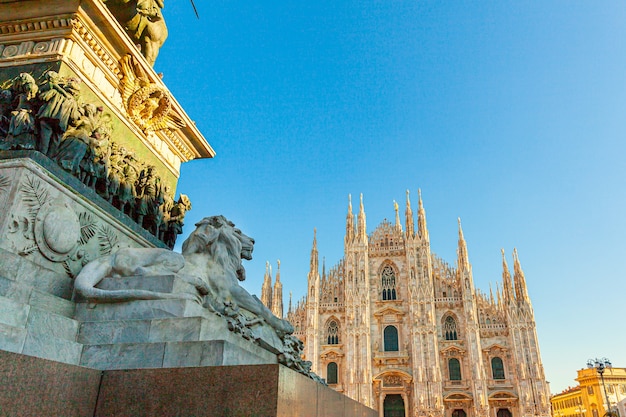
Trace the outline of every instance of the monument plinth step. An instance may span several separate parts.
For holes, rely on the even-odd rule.
[[[91,368],[103,370],[187,367],[232,365],[271,364],[277,363],[276,356],[260,348],[252,349],[242,347],[224,340],[212,340],[210,341],[145,343],[126,343],[87,345],[83,347],[80,365]]]
[[[208,317],[210,313],[198,303],[190,300],[168,299],[163,299],[159,300],[140,300],[112,303],[102,303],[98,304],[88,303],[78,303],[76,306],[75,318],[80,321],[85,322],[118,320],[137,319],[154,319],[178,317]]]

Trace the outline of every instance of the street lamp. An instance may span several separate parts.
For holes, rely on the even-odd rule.
[[[608,392],[607,392],[603,375],[605,370],[612,368],[611,362],[606,358],[600,359],[597,358],[593,359],[589,359],[586,366],[590,369],[595,369],[600,375],[605,395],[606,399],[607,407],[607,414],[614,415],[611,411],[611,406],[609,401]]]

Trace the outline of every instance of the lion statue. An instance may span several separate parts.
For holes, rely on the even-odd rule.
[[[288,321],[280,319],[272,314],[270,310],[256,297],[247,292],[238,282],[245,280],[245,270],[242,264],[242,259],[251,260],[254,246],[254,239],[244,234],[230,221],[223,216],[219,215],[205,218],[195,224],[196,228],[185,241],[182,246],[182,254],[185,259],[185,265],[181,271],[182,274],[198,277],[208,285],[209,293],[207,300],[211,307],[219,312],[223,312],[225,306],[239,307],[250,312],[268,323],[279,334],[283,335],[293,333],[293,327]]]
[[[74,298],[78,295],[89,301],[98,302],[116,302],[138,300],[171,299],[185,299],[201,302],[202,297],[208,293],[208,285],[196,277],[177,274],[183,268],[185,261],[182,255],[166,249],[154,248],[123,248],[113,254],[103,256],[86,264],[76,278],[74,284]],[[179,293],[167,293],[138,289],[127,289],[111,290],[96,288],[103,279],[135,276],[168,275],[177,275],[191,285],[192,291]]]
[[[196,224],[196,228],[184,242],[182,248],[182,255],[167,249],[151,248],[126,248],[89,262],[77,276],[74,285],[74,294],[92,302],[100,303],[155,299],[185,299],[199,302],[205,307],[224,316],[229,316],[229,312],[246,310],[256,317],[246,321],[247,325],[264,321],[276,331],[277,335],[282,336],[293,333],[293,327],[288,321],[277,318],[259,299],[246,291],[238,282],[245,280],[245,270],[242,264],[242,259],[251,260],[255,240],[243,234],[231,221],[220,215],[205,218]],[[106,278],[159,275],[175,275],[188,284],[183,291],[168,293],[133,288],[113,290],[98,288],[98,284]]]

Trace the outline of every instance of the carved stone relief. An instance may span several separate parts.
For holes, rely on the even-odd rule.
[[[7,200],[10,189],[11,180],[8,176],[0,174],[0,209],[3,207]]]
[[[403,380],[400,376],[396,375],[385,375],[383,379],[383,386],[386,387],[399,387],[403,386]]]
[[[41,41],[37,42],[29,41],[25,41],[20,43],[10,44],[0,44],[0,60],[9,59],[14,59],[21,56],[30,55],[42,55],[58,53],[62,44],[62,39],[55,38],[47,41]]]
[[[80,81],[70,77],[63,77],[53,71],[47,71],[38,82],[30,73],[24,73],[4,83],[10,88],[0,90],[0,150],[36,150],[47,156],[59,165],[159,239],[173,248],[177,235],[182,232],[182,222],[186,212],[192,208],[189,199],[182,194],[177,202],[167,186],[155,172],[155,168],[139,159],[132,150],[120,146],[114,139],[110,114],[104,113],[103,107],[90,103],[83,103],[80,96]],[[171,114],[171,98],[167,92],[153,84],[144,85],[135,78],[127,98],[131,104],[130,111],[145,129],[151,129],[180,126],[179,119]]]
[[[118,242],[118,238],[108,225],[96,220],[96,216],[77,205],[33,175],[27,174],[19,187],[18,199],[12,210],[8,238],[14,251],[25,257],[34,256],[43,257],[50,263],[58,265],[71,277],[75,276],[86,262],[93,257],[112,250]],[[97,236],[97,243],[92,243],[93,238]]]

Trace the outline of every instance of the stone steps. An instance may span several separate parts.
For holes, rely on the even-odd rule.
[[[27,335],[26,329],[22,327],[17,327],[1,323],[0,322],[0,350],[3,350],[15,353],[21,353],[23,349],[25,340]]]
[[[207,326],[208,320],[198,317],[190,317],[186,318],[146,319],[91,322],[81,323],[77,341],[86,344],[127,343],[148,343],[178,341],[197,341],[202,340],[201,336],[203,328]]]
[[[227,320],[203,308],[198,302],[181,299],[135,300],[129,302],[99,303],[77,302],[71,299],[71,287],[64,276],[26,262],[32,273],[27,279],[16,280],[13,273],[0,269],[0,349],[55,361],[97,369],[132,369],[278,363],[276,354],[229,330]],[[173,275],[140,277],[108,278],[99,283],[98,287],[105,290],[137,289],[167,293],[190,293],[189,283]],[[40,287],[35,278],[36,273],[42,273],[50,284]]]
[[[40,290],[28,284],[11,280],[0,276],[0,295],[7,298],[56,314],[70,318],[74,317],[75,305],[72,301]]]
[[[22,351],[23,354],[75,365],[79,365],[82,352],[83,345],[77,342],[55,337],[48,336],[37,332],[28,331]]]
[[[77,340],[84,345],[80,365],[100,369],[121,369],[192,366],[213,366],[243,364],[258,364],[277,363],[276,355],[254,344],[229,330],[224,319],[204,309],[196,303],[184,300],[141,300],[130,303],[100,304],[94,308],[105,310],[96,313],[92,312],[88,305],[77,304],[77,316],[95,319],[112,316],[113,320],[86,321],[81,323]],[[180,309],[199,314],[191,317],[162,317]]]
[[[82,322],[105,321],[116,320],[169,318],[178,317],[207,317],[210,313],[199,304],[190,300],[168,299],[162,299],[158,300],[136,300],[129,302],[107,303],[94,304],[92,303],[77,303],[74,318]]]
[[[66,316],[40,308],[52,305],[59,307],[52,298],[43,298],[46,302],[33,306],[0,295],[0,349],[9,351],[72,364],[79,364],[82,345],[76,342],[79,326],[78,322]],[[29,300],[33,299],[32,292]]]
[[[41,292],[68,300],[72,298],[73,280],[68,276],[43,267],[32,262],[25,258],[0,248],[0,277],[17,283],[36,288]]]
[[[89,345],[84,345],[79,365],[91,368],[106,370],[185,367],[239,365],[266,364],[273,359],[273,363],[276,363],[275,356],[259,348],[257,352],[253,352],[224,340],[213,340],[209,341],[177,342],[147,343],[124,343]]]

